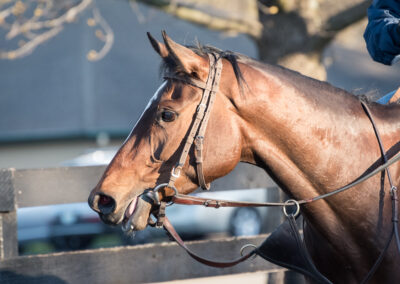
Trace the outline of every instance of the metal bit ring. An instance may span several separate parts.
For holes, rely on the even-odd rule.
[[[285,204],[282,208],[284,215],[287,217],[291,216],[296,217],[300,212],[300,206],[299,202],[293,199],[288,199],[285,203]],[[296,206],[296,210],[293,214],[289,214],[287,213],[286,206],[294,206],[294,205]]]
[[[245,253],[243,253],[245,249],[249,247],[253,247],[254,249],[258,249],[256,248],[258,247],[253,244],[247,244],[243,246],[240,250],[240,254],[243,258],[244,254]],[[257,256],[255,253],[251,259],[253,259]]]

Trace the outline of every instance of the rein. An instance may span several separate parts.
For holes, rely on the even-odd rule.
[[[208,207],[212,207],[216,208],[221,207],[250,207],[248,206],[257,207],[280,206],[282,207],[294,205],[300,205],[310,203],[322,199],[326,198],[344,191],[353,187],[365,181],[375,175],[387,169],[391,165],[396,162],[400,160],[400,152],[387,161],[386,157],[386,162],[371,172],[340,188],[328,193],[324,194],[308,199],[296,200],[290,199],[285,202],[264,202],[260,203],[256,202],[246,202],[223,200],[204,198],[180,194],[179,193],[175,194],[172,198],[173,203],[179,204],[190,205],[202,205]],[[397,189],[394,185],[391,190],[396,191]]]
[[[387,167],[385,168],[390,186],[390,191],[392,202],[392,221],[393,227],[389,238],[385,245],[384,249],[381,252],[378,258],[366,276],[361,283],[367,283],[381,263],[385,255],[394,236],[395,236],[396,244],[400,254],[400,240],[398,230],[398,203],[397,188],[398,187],[394,186],[392,178],[389,170]],[[385,163],[388,162],[385,150],[379,133],[372,115],[366,103],[361,102],[363,108],[371,122],[380,148],[382,158]]]
[[[213,199],[184,195],[179,193],[174,184],[181,172],[193,143],[195,147],[196,168],[199,185],[204,189],[208,190],[210,186],[205,180],[203,172],[203,159],[202,154],[204,137],[208,121],[218,88],[222,70],[222,60],[216,54],[210,53],[209,57],[210,69],[206,83],[199,80],[187,78],[168,73],[164,78],[182,81],[204,90],[202,97],[196,110],[196,114],[177,165],[172,170],[168,183],[159,184],[152,190],[144,194],[158,207],[152,212],[156,219],[149,218],[149,225],[164,228],[170,236],[174,240],[193,258],[206,265],[216,267],[228,267],[233,266],[257,254],[263,256],[263,252],[254,245],[246,245],[241,250],[242,257],[229,262],[219,262],[206,259],[195,254],[187,247],[165,215],[165,209],[168,204],[160,199],[158,191],[162,188],[170,188],[174,190],[174,196],[168,196],[171,200],[170,204],[199,205],[216,208],[223,207],[256,207],[277,206],[281,207],[290,224],[292,232],[297,240],[297,247],[301,254],[305,256],[305,260],[312,269],[312,273],[308,275],[324,283],[332,283],[318,272],[308,254],[307,250],[302,242],[295,220],[296,216],[300,213],[300,205],[323,199],[347,190],[359,184],[381,172],[386,171],[390,185],[390,192],[392,200],[392,218],[393,228],[389,238],[375,263],[361,283],[366,283],[372,276],[381,263],[394,236],[396,241],[397,247],[400,253],[400,239],[398,229],[398,204],[397,189],[392,180],[388,167],[394,163],[400,160],[400,152],[388,159],[374,120],[366,104],[361,102],[362,106],[372,125],[380,148],[383,164],[367,174],[362,175],[354,181],[342,187],[325,194],[308,199],[296,200],[290,199],[285,202],[247,202]],[[250,246],[256,248],[243,256],[244,248]],[[294,214],[286,212],[288,206],[296,206]]]

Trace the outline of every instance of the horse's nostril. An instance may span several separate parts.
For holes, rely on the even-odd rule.
[[[101,213],[106,215],[112,213],[114,210],[116,206],[116,204],[115,200],[111,197],[107,195],[103,194],[97,194],[99,195],[98,202],[98,208]]]
[[[104,195],[101,195],[98,202],[100,203],[98,204],[105,206],[111,203],[112,201],[113,200],[109,197]]]

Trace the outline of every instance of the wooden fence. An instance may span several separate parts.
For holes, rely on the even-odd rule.
[[[105,167],[95,167],[79,167],[24,170],[6,169],[0,170],[0,283],[138,283],[155,282],[248,272],[263,271],[275,272],[284,270],[259,258],[248,261],[231,268],[221,269],[208,267],[193,260],[179,247],[174,243],[152,244],[80,251],[27,256],[18,256],[18,249],[16,211],[18,207],[23,207],[86,201],[89,193],[99,179]],[[221,260],[229,260],[237,257],[240,249],[244,244],[250,243],[258,245],[266,238],[263,234],[255,237],[245,238],[229,238],[218,240],[195,241],[189,243],[193,250],[199,252],[205,256]],[[241,166],[226,178],[219,181],[213,186],[216,190],[224,188],[228,189],[252,187],[267,187],[273,185],[264,173],[252,168]]]

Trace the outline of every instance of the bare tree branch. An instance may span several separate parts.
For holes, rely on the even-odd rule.
[[[105,33],[105,36],[100,30],[96,31],[96,36],[101,40],[105,42],[105,43],[100,51],[90,50],[87,56],[88,60],[93,61],[97,61],[102,59],[110,50],[114,42],[114,34],[112,29],[111,28],[101,15],[97,7],[93,8],[93,12],[94,20],[101,26]]]
[[[146,18],[145,17],[141,12],[139,8],[139,6],[136,0],[130,0],[129,3],[133,12],[134,12],[138,20],[138,22],[142,24],[146,22]]]
[[[247,34],[255,38],[259,38],[261,34],[262,28],[258,18],[258,11],[257,0],[228,0],[224,1],[206,0],[139,0],[147,5],[154,6],[164,11],[177,17],[206,27],[212,29],[223,31],[232,34],[242,33]]]
[[[81,13],[87,9],[92,2],[92,0],[82,0],[82,2],[73,7],[69,9],[63,14],[57,18],[52,19],[44,21],[38,21],[38,17],[34,15],[32,18],[21,25],[17,22],[14,22],[14,24],[10,31],[7,35],[7,39],[11,39],[20,34],[28,31],[44,29],[45,28],[52,28],[64,25],[64,24],[73,22],[77,17]]]
[[[32,53],[35,48],[39,45],[43,43],[53,37],[59,33],[60,33],[63,28],[62,26],[57,26],[52,29],[45,32],[41,34],[36,36],[31,40],[27,42],[20,47],[14,50],[5,52],[0,51],[0,59],[10,59],[10,60],[23,57]]]
[[[330,17],[327,21],[325,25],[325,31],[339,31],[354,23],[355,22],[360,20],[366,17],[366,13],[367,9],[372,2],[368,0],[364,0],[364,1],[357,3],[352,7],[346,10],[340,12]]]
[[[104,43],[102,47],[99,51],[91,50],[88,54],[88,59],[94,61],[102,59],[110,50],[114,41],[114,34],[111,28],[102,16],[96,6],[95,0],[67,0],[63,1],[53,0],[20,0],[16,1],[6,0],[0,0],[0,29],[6,30],[5,40],[10,41],[9,48],[0,50],[0,59],[6,59],[11,60],[24,57],[30,54],[40,45],[59,34],[63,29],[65,25],[75,22],[78,17],[91,8],[93,13],[92,26],[99,25],[100,29],[96,30],[95,35]],[[20,44],[16,48],[16,43]]]

